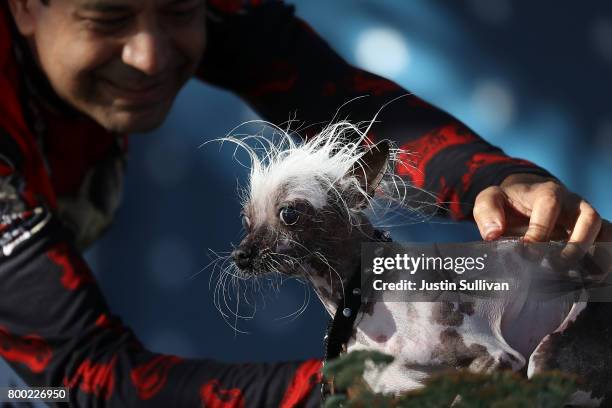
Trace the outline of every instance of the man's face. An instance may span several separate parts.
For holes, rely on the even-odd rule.
[[[108,130],[119,132],[147,131],[160,125],[165,118],[179,90],[194,73],[205,46],[204,0],[50,0],[47,6],[36,0],[10,0],[14,17],[20,31],[27,38],[40,65],[57,94],[75,108],[91,117]]]

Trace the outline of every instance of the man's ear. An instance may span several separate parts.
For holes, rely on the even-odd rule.
[[[355,165],[351,171],[352,175],[357,178],[363,190],[371,197],[373,196],[384,175],[388,165],[390,152],[390,144],[386,141],[382,141],[377,144],[370,147],[368,151],[362,156],[360,163],[362,165]]]
[[[9,5],[13,18],[18,29],[23,36],[28,37],[34,34],[35,28],[35,20],[34,15],[35,7],[42,5],[40,4],[34,4],[34,2],[40,3],[40,0],[8,0]]]

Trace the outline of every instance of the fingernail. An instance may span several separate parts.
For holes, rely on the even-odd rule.
[[[486,223],[484,226],[484,230],[485,240],[492,240],[496,238],[500,235],[501,231],[501,225],[495,222],[489,222],[491,223]]]

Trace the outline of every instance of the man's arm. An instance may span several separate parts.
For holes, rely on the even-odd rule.
[[[490,145],[453,117],[425,102],[393,82],[350,65],[335,53],[305,22],[294,16],[292,7],[277,1],[269,1],[257,7],[246,7],[240,12],[214,6],[225,2],[213,1],[209,3],[209,35],[207,49],[199,74],[203,79],[233,91],[245,99],[264,118],[276,124],[286,122],[292,114],[308,125],[328,123],[341,106],[352,100],[337,113],[336,118],[347,118],[355,123],[371,121],[382,107],[388,104],[380,113],[369,135],[374,141],[378,138],[390,139],[413,154],[403,158],[408,165],[397,168],[398,174],[407,176],[414,186],[435,193],[439,203],[450,209],[451,215],[458,219],[469,217],[477,193],[489,185],[499,184],[507,175],[519,172],[550,176],[546,171],[526,161],[509,158],[499,149]],[[311,134],[321,127],[313,126],[308,129]]]
[[[315,385],[319,379],[320,360],[272,364],[225,364],[210,360],[195,360],[154,353],[145,348],[130,329],[111,313],[87,265],[73,245],[73,240],[54,215],[52,192],[41,187],[48,185],[48,175],[36,156],[29,153],[18,133],[12,134],[0,128],[0,354],[27,384],[34,386],[69,387],[71,405],[83,407],[147,406],[156,407],[290,407],[302,404],[315,407],[319,401]]]
[[[328,123],[333,117],[368,123],[384,105],[396,99],[382,110],[369,136],[373,139],[381,138],[390,139],[413,154],[404,157],[407,165],[396,168],[398,174],[406,176],[414,186],[432,193],[436,198],[433,203],[448,209],[451,216],[457,219],[475,219],[484,239],[495,239],[510,227],[510,214],[515,212],[521,216],[517,222],[530,225],[525,237],[535,240],[547,240],[557,221],[572,229],[575,240],[593,242],[601,224],[597,214],[584,200],[578,200],[546,171],[527,161],[508,157],[499,149],[489,144],[452,116],[428,104],[391,81],[351,66],[334,52],[305,22],[294,16],[292,7],[277,1],[235,1],[209,0],[208,47],[198,73],[201,79],[234,92],[243,98],[264,118],[276,124],[283,124],[294,114],[307,125]],[[321,127],[310,126],[305,136],[313,134]],[[558,216],[562,209],[566,217]]]

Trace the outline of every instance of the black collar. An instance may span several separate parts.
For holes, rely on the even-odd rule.
[[[324,338],[325,342],[325,350],[324,361],[336,358],[340,355],[342,351],[346,351],[346,344],[351,337],[353,325],[361,305],[361,267],[358,265],[344,289],[344,293],[339,303],[335,314],[328,326],[327,332]]]
[[[344,289],[340,300],[337,305],[336,313],[328,325],[327,332],[324,338],[325,346],[324,363],[329,360],[337,358],[342,352],[346,352],[347,344],[352,334],[353,325],[361,306],[361,266],[359,263]],[[386,231],[374,230],[373,242],[391,242],[390,234]],[[329,390],[326,389],[326,382],[322,382],[322,395],[325,396]]]

